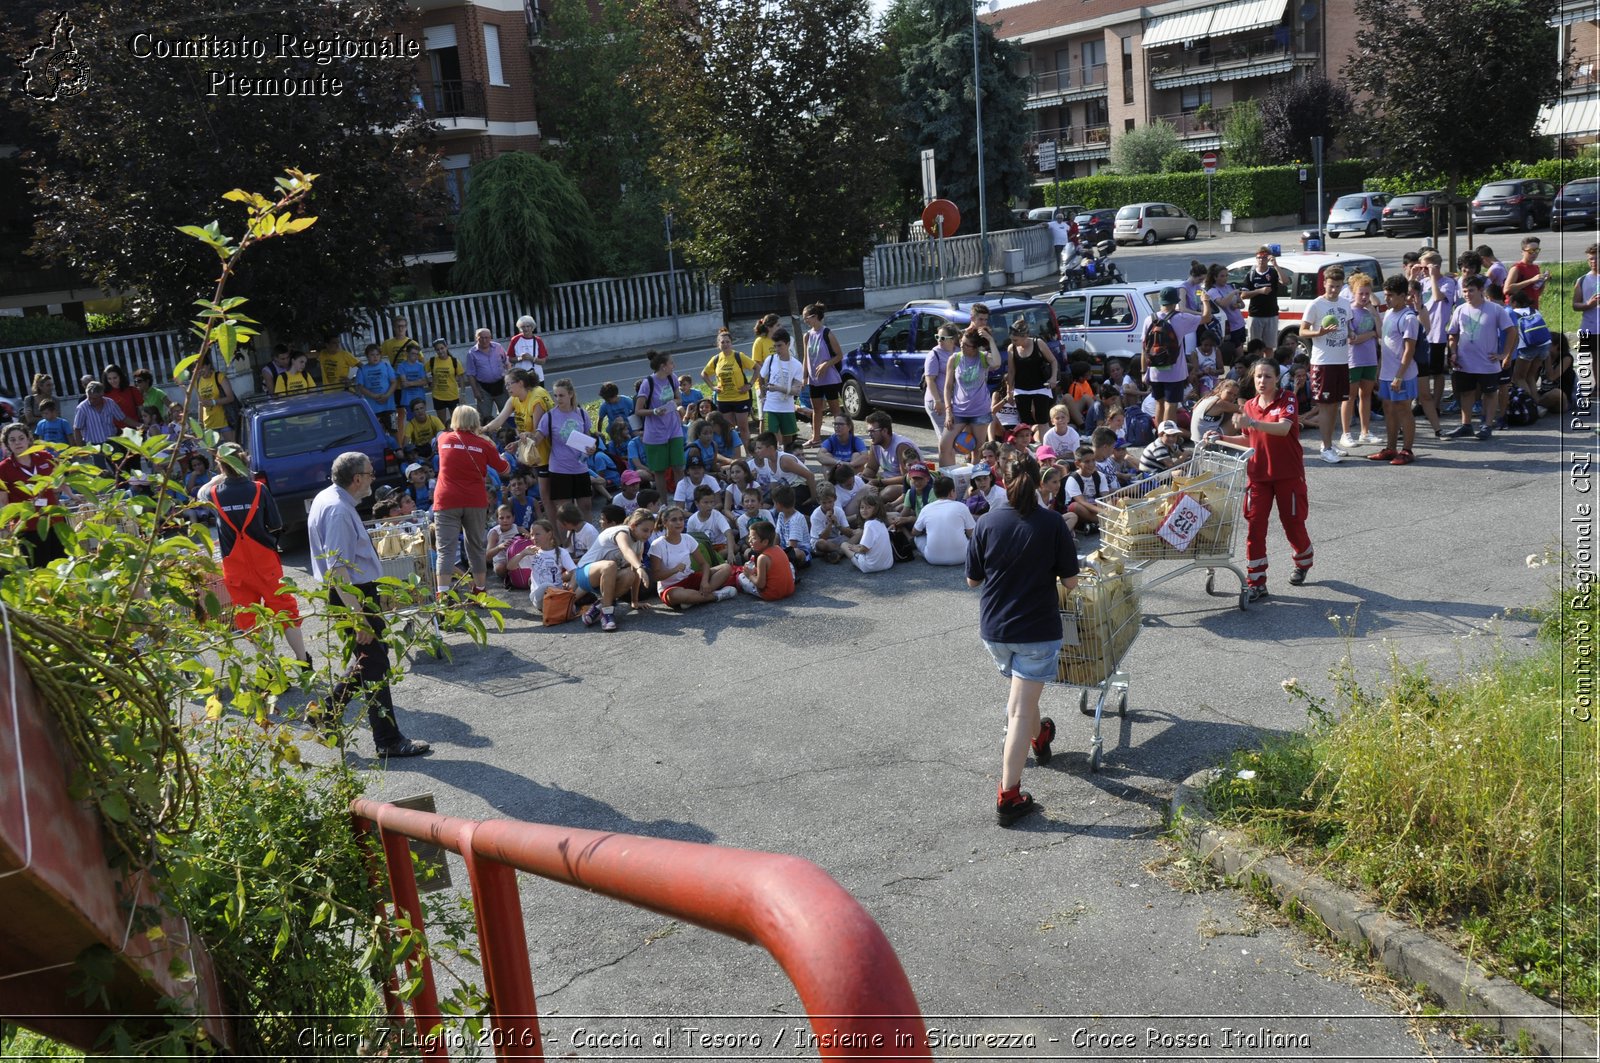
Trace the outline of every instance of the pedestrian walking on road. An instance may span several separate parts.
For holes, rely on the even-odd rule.
[[[1006,501],[986,514],[974,531],[967,550],[966,573],[968,587],[981,588],[979,634],[1002,675],[1011,680],[1007,708],[1008,723],[996,809],[997,823],[1006,827],[1039,807],[1030,794],[1020,790],[1021,775],[1030,745],[1039,764],[1048,764],[1056,728],[1052,719],[1038,715],[1043,684],[1056,678],[1063,637],[1057,580],[1071,589],[1079,572],[1074,538],[1062,520],[1039,504],[1040,468],[1032,456],[1015,456],[1004,470]]]
[[[344,452],[334,460],[331,470],[332,483],[315,497],[308,515],[307,527],[313,575],[329,586],[330,600],[340,602],[351,611],[341,626],[349,640],[344,651],[351,657],[351,669],[334,687],[325,708],[308,712],[308,720],[318,726],[341,726],[346,706],[359,689],[364,698],[379,758],[420,756],[432,752],[428,742],[407,738],[398,727],[388,680],[391,667],[384,622],[378,608],[377,582],[382,576],[382,566],[356,505],[371,493],[374,473],[370,457],[360,452]],[[460,407],[456,413],[474,412],[471,407]]]

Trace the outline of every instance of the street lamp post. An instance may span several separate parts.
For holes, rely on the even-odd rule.
[[[969,0],[972,4],[972,33],[978,186],[981,269],[981,288],[988,288],[989,245],[987,227],[985,161],[983,130],[981,76],[979,57],[979,33],[977,13],[980,0]],[[993,10],[992,1],[983,5]]]

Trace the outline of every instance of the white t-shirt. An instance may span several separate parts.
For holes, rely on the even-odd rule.
[[[731,525],[726,516],[719,510],[713,509],[708,519],[701,520],[698,509],[686,519],[686,531],[705,535],[714,546],[722,547],[726,544]]]
[[[917,547],[927,561],[935,565],[960,565],[966,562],[968,533],[976,527],[976,521],[966,504],[950,499],[936,499],[923,508],[919,514],[913,529],[917,537]]]
[[[537,591],[543,588],[560,584],[564,572],[572,571],[575,567],[571,554],[564,548],[557,548],[550,550],[543,550],[522,555],[520,567],[531,568],[531,591]],[[531,557],[531,564],[527,563]]]
[[[596,540],[580,557],[579,564],[584,566],[604,560],[622,561],[622,553],[617,544],[631,535],[629,528],[625,525],[616,525],[598,533]]]
[[[722,487],[718,480],[708,473],[697,484],[687,475],[678,481],[674,493],[674,501],[690,507],[694,505],[693,493],[700,486],[708,486],[715,492],[721,493]]]
[[[1042,443],[1056,453],[1058,457],[1065,456],[1070,458],[1081,444],[1080,436],[1076,429],[1069,425],[1064,435],[1058,433],[1054,427],[1047,430],[1044,435]]]
[[[736,523],[737,532],[740,539],[744,540],[748,535],[750,525],[757,521],[763,521],[770,524],[774,523],[772,511],[765,509],[759,509],[753,517],[745,512],[741,511],[737,518]]]
[[[847,509],[856,498],[867,490],[869,486],[866,481],[857,475],[851,484],[841,486],[835,485],[837,503],[840,508]]]
[[[894,565],[894,557],[887,527],[882,521],[875,519],[864,522],[860,544],[862,551],[853,555],[851,561],[862,572],[875,572],[887,570]]]
[[[812,541],[836,541],[840,539],[844,530],[848,529],[848,520],[843,509],[836,501],[833,511],[834,523],[831,530],[827,529],[827,511],[819,504],[810,515],[810,530]]]
[[[783,360],[774,355],[765,360],[759,372],[760,378],[765,386],[762,393],[762,409],[769,412],[795,412],[795,395],[782,393],[781,388],[792,387],[798,392],[803,369],[800,360],[793,357]]]
[[[648,551],[652,558],[660,559],[662,571],[670,571],[679,565],[684,565],[684,569],[660,580],[660,587],[664,589],[674,586],[688,577],[692,570],[687,564],[698,546],[698,542],[687,535],[682,536],[677,544],[673,544],[663,535],[655,540]]]
[[[1313,300],[1304,313],[1302,320],[1317,328],[1322,328],[1324,320],[1331,314],[1337,319],[1336,329],[1312,340],[1311,365],[1349,366],[1350,355],[1349,330],[1353,307],[1343,297],[1331,301],[1324,296]]]
[[[583,557],[599,538],[599,531],[593,524],[585,523],[571,533],[571,542],[570,549],[574,556]]]
[[[1006,492],[1004,488],[997,484],[993,484],[985,495],[991,510],[1008,501]]]

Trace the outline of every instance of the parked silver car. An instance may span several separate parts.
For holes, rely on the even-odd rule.
[[[1150,202],[1125,205],[1117,212],[1113,233],[1114,238],[1118,245],[1135,242],[1152,245],[1162,240],[1178,238],[1193,240],[1199,233],[1194,219],[1179,206],[1169,203]]]
[[[1348,232],[1371,237],[1379,235],[1382,230],[1382,209],[1390,200],[1390,194],[1379,192],[1364,192],[1341,196],[1332,205],[1329,211],[1326,228],[1331,238]]]

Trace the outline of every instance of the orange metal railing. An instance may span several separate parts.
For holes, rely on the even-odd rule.
[[[350,807],[358,829],[375,834],[386,860],[393,903],[420,930],[425,928],[409,847],[412,840],[431,843],[463,857],[475,906],[480,954],[490,1008],[486,1021],[499,1060],[544,1058],[516,875],[520,870],[627,902],[764,948],[779,964],[796,989],[819,1041],[819,1057],[931,1060],[923,1018],[907,977],[882,930],[855,898],[816,865],[796,857],[683,842],[503,820],[468,821],[358,798]],[[449,1059],[444,1039],[427,1036],[443,1022],[429,961],[420,960],[421,989],[409,1002],[424,1058]]]

